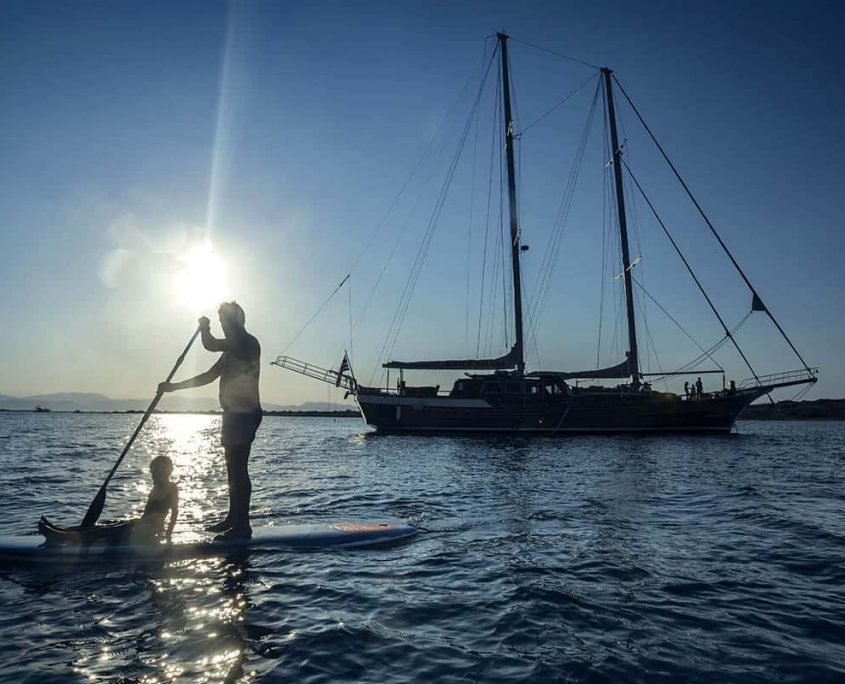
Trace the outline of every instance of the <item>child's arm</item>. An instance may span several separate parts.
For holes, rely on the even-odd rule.
[[[178,488],[174,485],[171,497],[171,510],[170,521],[167,528],[165,537],[168,542],[171,542],[172,533],[176,523],[178,515]]]

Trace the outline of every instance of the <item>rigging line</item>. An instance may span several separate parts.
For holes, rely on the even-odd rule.
[[[480,111],[480,107],[476,110],[473,151],[472,172],[470,195],[470,201],[467,244],[465,311],[465,349],[467,354],[469,354],[469,321],[471,281],[472,234],[474,213],[475,197],[476,169],[476,163],[478,148],[478,138]]]
[[[491,285],[487,311],[487,327],[485,335],[485,341],[483,349],[485,356],[489,356],[492,352],[494,342],[496,323],[496,315],[499,291],[495,284],[498,279],[500,241],[495,242],[495,252],[492,260],[493,268],[493,272],[491,276]]]
[[[495,325],[496,304],[498,300],[497,280],[498,282],[499,254],[501,247],[501,231],[503,207],[503,187],[502,183],[504,163],[504,156],[500,145],[497,162],[499,198],[498,207],[498,224],[494,228],[494,232],[491,236],[491,258],[492,272],[490,278],[490,289],[488,296],[485,321],[486,326],[483,350],[484,355],[488,357],[493,346],[493,332]],[[504,128],[504,123],[496,129],[501,135]],[[498,235],[499,240],[495,240]]]
[[[499,197],[498,230],[499,241],[495,241],[494,251],[492,258],[493,271],[491,275],[491,286],[488,307],[487,328],[484,351],[486,356],[491,355],[494,348],[495,333],[497,318],[497,306],[499,293],[497,286],[500,265],[505,269],[503,228],[504,224],[504,156],[500,151],[498,168],[499,176]],[[505,297],[504,288],[503,284],[503,297]],[[500,131],[505,129],[503,124]],[[504,272],[502,276],[504,282]],[[506,325],[506,321],[502,324]]]
[[[642,196],[646,202],[655,218],[670,241],[673,247],[680,258],[727,335],[735,347],[756,380],[759,382],[759,378],[750,362],[736,340],[732,336],[720,314],[676,242],[643,189],[636,177],[631,170],[626,161],[622,158],[622,163]]]
[[[412,220],[425,194],[426,189],[435,172],[435,168],[433,166],[427,175],[402,227],[396,236],[389,253],[372,287],[358,316],[356,326],[362,323],[381,281],[387,270],[401,242],[402,238],[405,234],[410,226]]]
[[[349,318],[349,347],[348,354],[350,363],[354,357],[353,342],[353,327],[352,304],[352,299],[351,282],[347,289],[348,296]]]
[[[566,60],[594,69],[599,70],[601,67],[595,65],[573,57],[530,43],[509,36],[509,39],[514,42],[551,54]]]
[[[662,369],[660,365],[657,350],[646,319],[646,301],[634,290],[633,295],[634,306],[638,308],[638,315],[641,322],[640,328],[644,331],[645,337],[645,363],[650,367],[651,360],[649,355],[649,351],[653,355],[657,364],[657,368],[662,372]]]
[[[793,396],[792,401],[798,401],[802,400],[805,395],[811,390],[813,386],[812,384],[809,384],[800,389],[799,389],[797,393]]]
[[[694,373],[698,370],[693,368],[706,358],[710,357],[726,342],[728,338],[723,336],[720,340],[708,349],[706,354],[701,354],[682,366],[671,372],[675,374],[683,373],[689,370],[690,373]],[[663,375],[653,379],[653,383],[661,382],[665,382],[669,375]],[[724,369],[721,370],[724,374]]]
[[[360,325],[362,323],[380,283],[390,264],[403,236],[404,236],[408,229],[425,192],[425,190],[434,173],[434,169],[432,169],[427,176],[419,193],[402,227],[396,236],[389,253],[371,289],[359,314],[356,325]]]
[[[460,139],[459,144],[454,156],[431,217],[422,243],[407,283],[402,297],[411,296],[433,235],[434,228],[438,219],[450,187],[474,117],[477,110],[487,77],[495,56],[495,51],[491,57],[481,82],[474,102]],[[399,319],[399,327],[409,304],[401,299],[398,311],[403,310]]]
[[[593,80],[598,77],[599,74],[594,74],[587,79],[576,88],[570,92],[561,100],[554,105],[539,117],[520,131],[514,136],[521,136],[541,121],[579,92]]]
[[[481,59],[465,83],[462,89],[449,108],[432,136],[429,140],[421,155],[402,185],[399,191],[388,206],[381,220],[360,252],[349,271],[341,283],[298,332],[283,350],[283,355],[290,347],[318,316],[347,279],[357,267],[368,249],[386,223],[389,216],[432,148],[437,137],[469,86],[475,79],[477,73],[484,63],[487,48],[485,39],[485,46]],[[495,49],[491,59],[495,54]]]
[[[658,371],[662,373],[664,372],[660,360],[657,348],[649,327],[645,327],[645,331],[647,339],[647,353],[646,360],[648,364],[650,364],[650,360],[648,356],[648,351],[650,350],[654,358]],[[640,309],[644,312],[645,306],[641,305]]]
[[[677,368],[675,372],[682,372],[693,366],[695,366],[707,357],[720,368],[724,373],[724,369],[711,356],[726,343],[730,338],[730,336],[735,334],[745,323],[751,315],[750,310],[731,330],[729,334],[724,335],[715,343],[701,354],[685,364]]]
[[[501,158],[501,150],[496,144],[499,130],[498,125],[499,99],[494,97],[493,119],[492,132],[490,161],[488,179],[488,192],[486,212],[484,245],[481,274],[481,285],[479,299],[479,307],[476,349],[476,357],[480,354],[481,335],[483,316],[484,295],[486,276],[486,268],[490,219],[492,196],[494,162],[497,149]],[[500,86],[501,75],[497,72],[496,93]]]
[[[447,196],[459,162],[471,125],[475,111],[479,105],[484,86],[496,53],[494,52],[491,57],[483,76],[471,111],[461,135],[458,147],[455,153],[430,219],[425,233],[392,321],[384,344],[377,360],[377,366],[386,351],[391,354],[406,314],[433,236],[435,228]]]
[[[712,223],[694,196],[679,172],[662,147],[629,96],[615,76],[613,76],[614,80],[659,151],[714,236],[754,296],[761,302],[763,301],[722,239]],[[764,310],[777,329],[809,373],[815,375],[784,331],[767,306],[764,305]]]
[[[597,343],[596,368],[600,368],[600,358],[602,335],[607,270],[607,260],[608,250],[607,245],[609,228],[608,213],[608,174],[602,170],[601,176],[602,180],[602,236],[600,301]],[[607,121],[605,99],[602,98],[603,117],[602,121]],[[603,129],[605,146],[607,146],[607,128],[606,123]],[[603,169],[603,165],[607,159],[606,152],[603,152],[602,166],[598,167]]]
[[[539,327],[552,284],[552,277],[571,208],[592,128],[598,93],[598,87],[590,107],[582,134],[570,172],[567,184],[555,221],[551,243],[541,267],[542,281],[538,280],[535,287],[536,297],[532,297],[538,326]]]
[[[491,150],[488,177],[488,190],[483,259],[481,273],[481,288],[479,298],[478,328],[477,333],[476,355],[481,354],[481,338],[484,319],[485,289],[487,276],[486,267],[488,252],[492,202],[492,194],[494,174],[494,164],[498,155],[499,165],[501,165],[501,149],[497,143],[500,137],[499,106],[499,98],[494,96],[493,101],[493,116],[491,130]],[[501,85],[501,73],[497,70],[496,94],[499,90]],[[495,281],[491,277],[491,288]]]
[[[493,348],[494,332],[496,325],[496,305],[498,301],[498,291],[497,286],[500,261],[499,257],[502,246],[501,235],[504,208],[503,193],[504,156],[502,152],[501,140],[504,136],[504,123],[497,120],[495,130],[498,135],[493,141],[500,153],[496,158],[497,164],[499,197],[498,208],[498,225],[491,237],[491,249],[490,262],[492,266],[492,271],[490,277],[490,288],[486,305],[486,315],[484,319],[485,328],[482,351],[484,356],[489,356]],[[501,71],[498,71],[497,92],[502,87],[501,82],[502,78]]]
[[[640,318],[643,322],[642,327],[645,333],[646,341],[646,363],[651,370],[651,360],[650,356],[653,356],[657,368],[660,373],[664,372],[662,366],[657,346],[654,339],[647,321],[647,303],[642,296],[638,296],[638,292],[634,292],[634,299],[639,308]]]
[[[707,353],[697,340],[676,320],[636,278],[632,276],[632,280],[642,291],[659,309],[677,327],[697,346],[699,350],[706,354]],[[709,359],[721,369],[724,370],[720,364],[713,358]]]
[[[497,285],[500,264],[505,260],[499,258],[502,250],[502,241],[501,234],[502,230],[504,206],[503,199],[503,158],[500,153],[499,160],[499,193],[498,232],[499,240],[495,240],[494,234],[492,244],[493,252],[491,256],[492,271],[490,281],[490,291],[488,296],[486,322],[485,340],[483,350],[485,356],[489,356],[493,349],[494,333],[496,326],[496,317],[499,291]]]
[[[484,50],[481,58],[465,83],[462,89],[449,108],[432,136],[429,140],[422,154],[413,168],[410,175],[406,179],[398,193],[391,202],[383,217],[354,262],[350,272],[354,271],[383,227],[387,223],[387,219],[396,204],[404,193],[410,182],[431,150],[441,131],[471,84],[476,78],[477,73],[483,66],[487,49],[485,40]]]
[[[553,224],[553,228],[549,240],[549,245],[544,254],[529,302],[529,307],[534,309],[538,327],[546,299],[551,286],[551,279],[565,228],[566,222],[571,206],[590,134],[598,93],[598,87],[586,117],[584,129],[579,140],[561,200]]]
[[[600,369],[600,356],[603,322],[603,318],[605,295],[606,261],[606,243],[607,239],[606,206],[606,184],[603,183],[602,192],[602,246],[600,254],[601,267],[600,290],[600,299],[598,315],[597,334],[596,363],[595,367]]]
[[[540,356],[533,316],[530,307],[527,310],[530,338],[530,342],[533,343],[535,355],[537,359],[538,368],[542,368],[543,365]]]
[[[299,337],[316,317],[320,314],[351,276],[351,272],[344,277],[324,302],[320,306],[317,310],[300,329],[282,350],[281,354],[284,355],[285,353]]]
[[[507,288],[506,250],[505,227],[503,212],[504,204],[504,177],[503,170],[500,165],[500,213],[499,228],[500,242],[499,253],[501,258],[502,294],[503,318],[503,339],[505,348],[507,348],[508,303]],[[506,243],[511,243],[509,238]]]

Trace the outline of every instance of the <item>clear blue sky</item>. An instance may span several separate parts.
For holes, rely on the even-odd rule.
[[[844,111],[842,13],[839,3],[506,2],[192,2],[6,2],[0,6],[0,237],[1,394],[88,390],[116,397],[150,396],[191,332],[198,311],[181,304],[186,253],[206,234],[225,267],[218,293],[242,301],[269,363],[344,276],[379,222],[480,59],[485,38],[496,31],[615,70],[807,361],[822,368],[822,380],[811,396],[843,397],[845,322],[841,263],[845,248],[841,119]],[[466,330],[467,202],[446,206],[394,357],[460,357],[474,348],[476,318]],[[591,367],[595,362],[598,276],[586,281],[601,239],[601,206],[575,203],[556,274],[555,292],[541,325],[540,354],[546,368]],[[358,374],[369,379],[433,204],[426,194],[390,262],[387,257],[417,196],[409,190],[350,279],[355,318],[384,264],[388,265],[363,323],[353,329],[353,357]],[[582,98],[523,137],[521,180],[527,290],[533,282],[588,101]],[[629,160],[665,205],[675,231],[684,237],[734,323],[751,300],[705,244],[706,236],[669,186],[628,111],[624,111]],[[676,267],[659,266],[666,247],[638,205],[642,280],[703,343],[715,341],[719,331]],[[590,71],[512,44],[512,58],[520,123],[525,125],[589,76]],[[336,365],[349,339],[349,293],[343,291],[288,352],[324,365]],[[796,368],[770,329],[755,317],[742,332],[760,373]],[[266,367],[262,387],[266,400],[283,403],[334,398],[324,387]],[[670,326],[652,309],[647,318],[666,367],[695,356],[695,348],[675,348]],[[453,192],[475,197],[471,265],[478,273],[482,181],[460,170]],[[432,189],[445,176],[448,154],[467,113],[466,107],[449,120],[440,159],[432,162]],[[594,155],[584,173],[586,197],[603,170]],[[198,349],[184,371],[202,370],[213,358]],[[603,363],[622,349],[610,332]],[[723,358],[732,378],[747,376],[733,359]],[[473,283],[468,307],[478,313],[478,284]],[[569,122],[568,144],[553,142]]]

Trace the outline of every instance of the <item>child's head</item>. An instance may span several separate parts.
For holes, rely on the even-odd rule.
[[[150,466],[150,471],[154,482],[159,483],[168,481],[172,473],[174,468],[172,460],[166,456],[158,456],[151,461]]]

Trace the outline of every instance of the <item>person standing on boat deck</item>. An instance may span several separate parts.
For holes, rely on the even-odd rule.
[[[699,398],[703,396],[703,385],[700,375],[697,379],[695,384],[696,394]]]
[[[248,472],[248,460],[257,429],[262,419],[259,391],[260,359],[260,345],[257,339],[246,331],[244,310],[234,301],[222,303],[218,309],[219,318],[224,335],[222,340],[211,335],[209,318],[205,317],[199,319],[202,343],[207,351],[224,353],[208,371],[193,378],[177,383],[160,383],[158,392],[170,392],[209,384],[220,378],[219,399],[223,410],[221,436],[221,442],[224,447],[229,489],[229,512],[223,520],[206,528],[211,531],[221,533],[216,539],[225,540],[251,537],[252,532],[249,519],[249,510],[252,487]]]
[[[684,389],[685,397],[689,399],[690,393],[690,387],[689,382],[685,381],[684,385]]]

